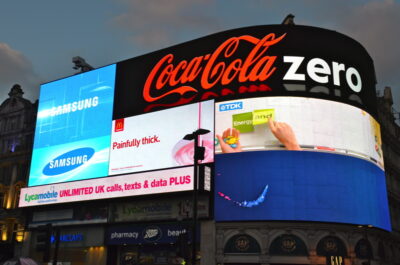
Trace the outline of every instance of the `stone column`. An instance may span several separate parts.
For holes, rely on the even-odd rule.
[[[200,249],[201,257],[200,264],[202,265],[215,264],[216,262],[216,236],[215,238],[216,231],[215,222],[213,221],[202,221],[201,224]]]

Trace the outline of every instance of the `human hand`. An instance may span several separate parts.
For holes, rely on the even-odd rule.
[[[282,122],[273,121],[272,119],[269,119],[268,124],[268,126],[276,138],[289,150],[302,150],[297,142],[297,140],[291,126],[286,123]]]
[[[223,132],[222,137],[219,135],[218,134],[216,135],[218,139],[223,153],[230,153],[241,152],[242,150],[240,143],[240,141],[238,140],[236,144],[236,147],[233,147],[225,142],[224,139],[228,138],[230,136],[239,139],[240,132],[236,129],[234,128],[231,128],[227,129]]]

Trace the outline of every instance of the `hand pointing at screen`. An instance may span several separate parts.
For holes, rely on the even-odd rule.
[[[268,122],[268,126],[276,138],[285,146],[287,150],[302,150],[299,145],[296,138],[291,126],[284,122],[278,122],[271,119]]]

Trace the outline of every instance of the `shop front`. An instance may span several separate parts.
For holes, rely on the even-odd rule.
[[[87,264],[106,265],[106,256],[107,252],[104,246],[104,230],[103,226],[93,226],[87,227],[81,226],[83,227],[54,227],[54,233],[51,239],[51,259],[52,261],[57,254],[57,265],[85,265]],[[43,253],[36,251],[35,247],[32,247],[30,251],[30,257],[31,257],[38,261],[42,260]],[[59,228],[59,238],[58,236],[59,246],[57,250],[56,249],[57,231]],[[35,230],[32,234],[32,240],[35,241],[37,232]],[[52,262],[48,263],[52,265]]]
[[[190,257],[191,245],[191,235],[190,231],[191,227],[190,223],[180,222],[182,223],[138,224],[132,224],[116,225],[108,228],[106,235],[106,243],[109,255],[108,260],[108,264],[124,265],[143,264],[149,265],[158,264],[182,264],[183,260],[187,261]]]

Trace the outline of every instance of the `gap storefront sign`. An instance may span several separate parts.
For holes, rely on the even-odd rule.
[[[175,243],[181,235],[188,234],[190,240],[189,226],[172,224],[150,224],[148,225],[127,225],[115,226],[111,227],[107,230],[106,237],[106,244],[109,245],[137,244],[168,243]]]

